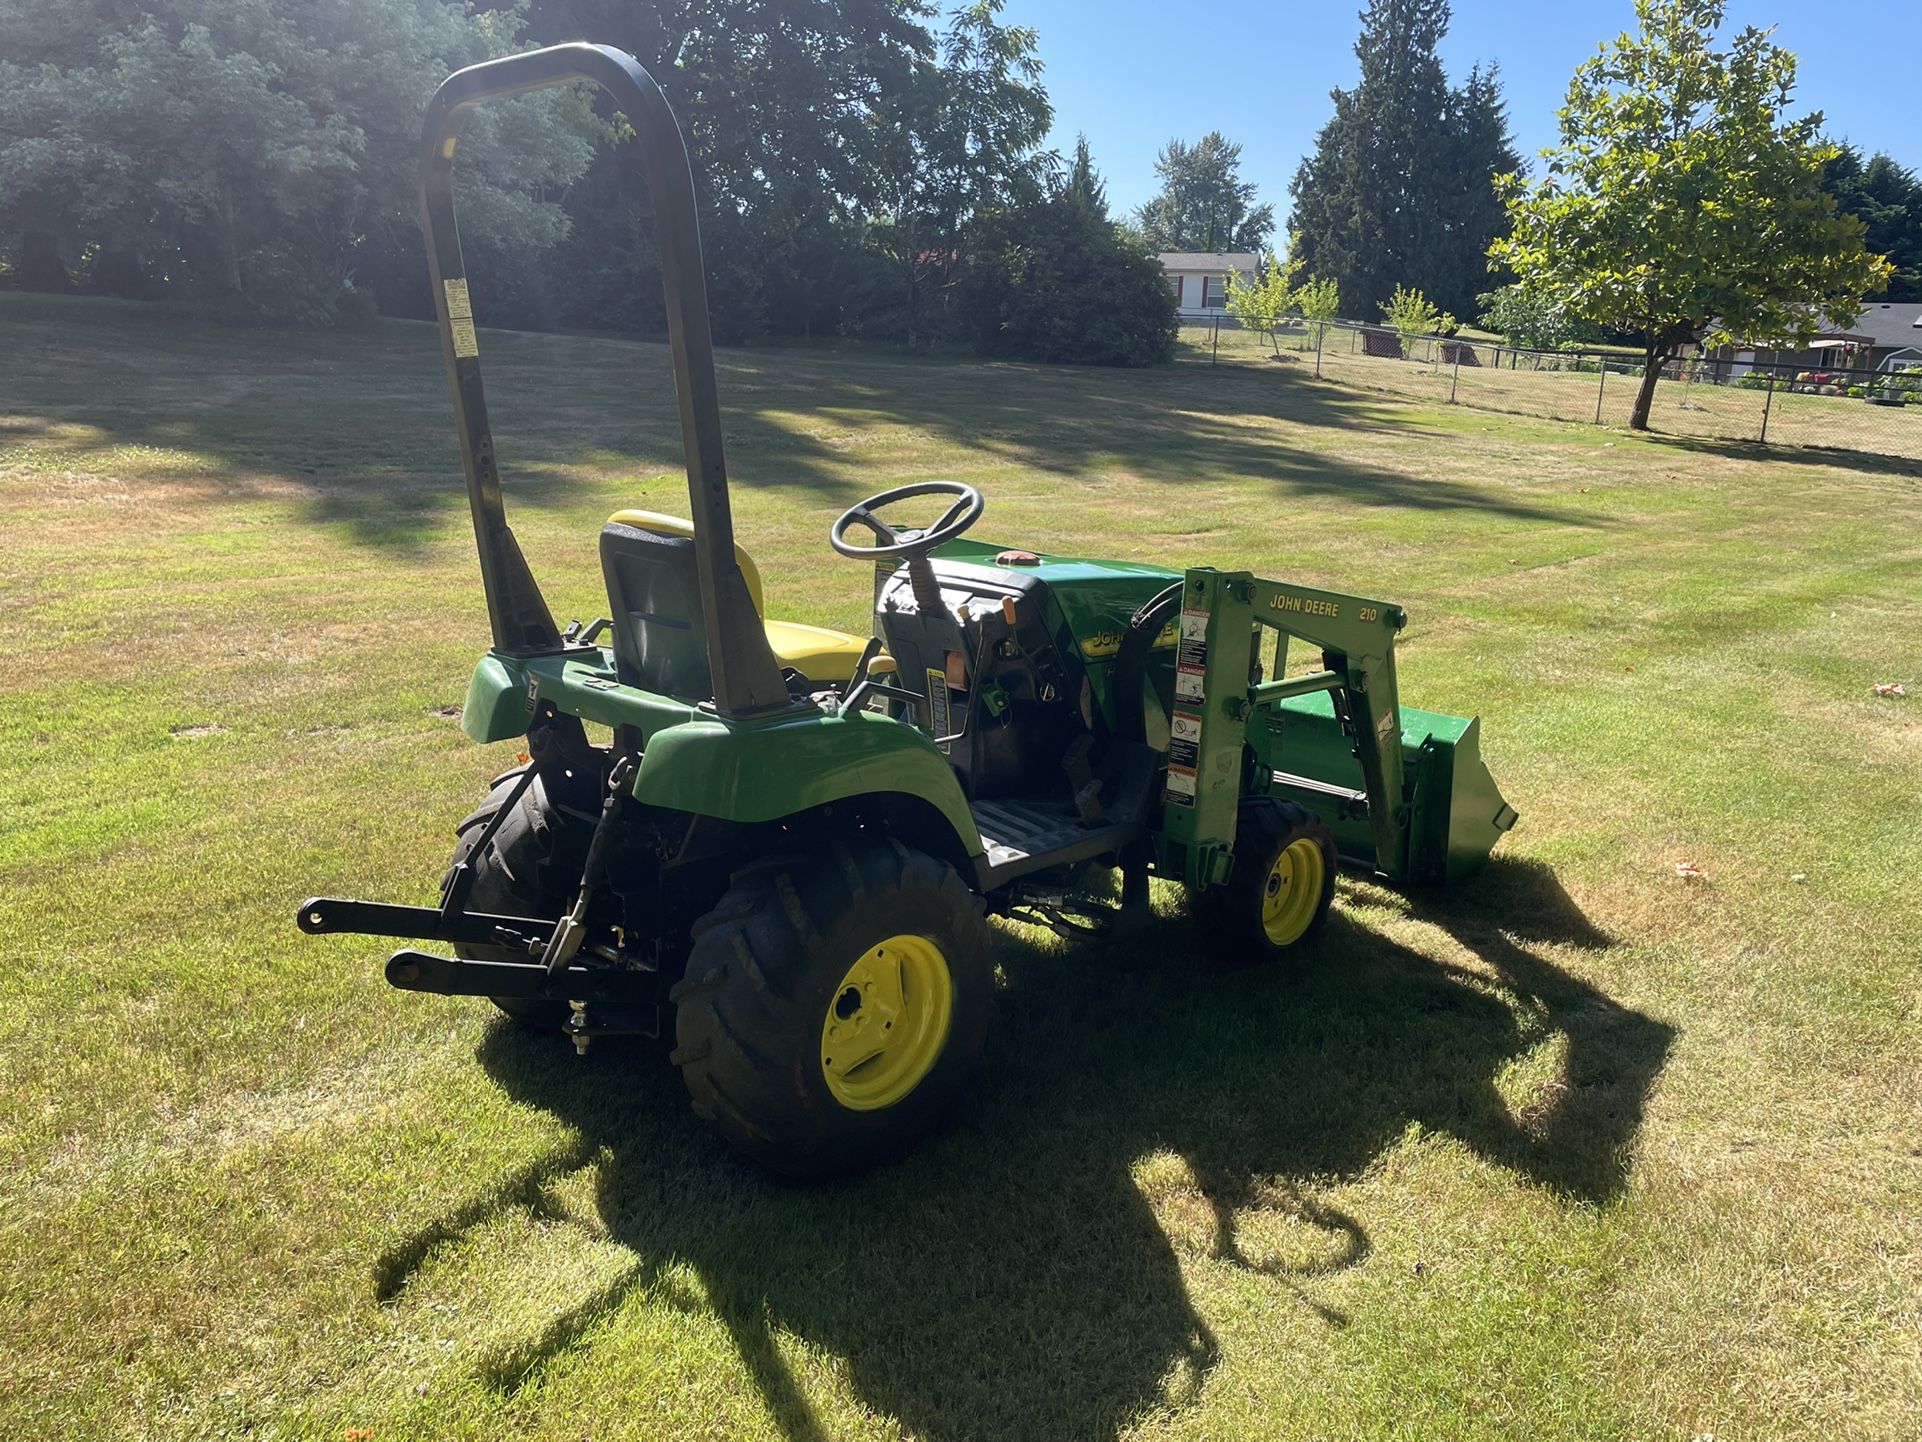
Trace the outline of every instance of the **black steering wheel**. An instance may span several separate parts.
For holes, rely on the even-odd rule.
[[[871,497],[845,511],[830,527],[829,544],[841,555],[861,560],[925,557],[937,547],[964,534],[982,517],[986,503],[978,490],[961,482],[927,481],[893,489]],[[953,504],[932,527],[924,529],[894,528],[874,513],[895,503],[925,496],[954,496]],[[877,538],[874,546],[856,546],[847,539],[847,530],[856,523],[866,526]]]

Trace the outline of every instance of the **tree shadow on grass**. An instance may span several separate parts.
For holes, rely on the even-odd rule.
[[[1830,467],[1863,472],[1908,477],[1922,476],[1922,460],[1893,454],[1808,443],[1767,444],[1755,441],[1693,437],[1652,430],[1644,438],[1672,448],[1730,459],[1739,459],[1781,465],[1785,464]]]
[[[399,1296],[428,1255],[502,1209],[542,1209],[550,1182],[588,1167],[600,1226],[638,1259],[633,1271],[481,1366],[485,1378],[514,1391],[563,1359],[592,1368],[595,1324],[633,1294],[655,1295],[673,1266],[692,1268],[787,1437],[817,1439],[825,1431],[774,1344],[779,1328],[839,1357],[861,1402],[926,1438],[1111,1439],[1149,1410],[1194,1402],[1221,1350],[1183,1283],[1182,1264],[1241,1266],[1330,1327],[1350,1320],[1320,1292],[1322,1279],[1368,1261],[1368,1233],[1322,1193],[1362,1173],[1416,1125],[1448,1136],[1570,1206],[1607,1201],[1622,1188],[1645,1099],[1673,1039],[1669,1027],[1623,1007],[1543,957],[1542,946],[1606,947],[1544,867],[1499,862],[1427,915],[1475,958],[1468,964],[1435,962],[1341,916],[1300,968],[1220,972],[1178,959],[1200,942],[1181,918],[1163,918],[1127,943],[1062,952],[1010,931],[999,949],[1005,986],[981,1079],[952,1125],[900,1162],[855,1181],[806,1189],[778,1184],[733,1159],[691,1119],[674,1072],[655,1048],[608,1049],[578,1063],[559,1040],[493,1027],[479,1061],[509,1096],[566,1120],[574,1140],[423,1223],[384,1255],[375,1278],[383,1300]],[[1560,1076],[1514,1108],[1496,1086],[1505,1066],[1560,1035],[1566,1053]],[[1261,1220],[1286,1221],[1293,1251],[1279,1259],[1242,1239]]]
[[[1125,371],[784,349],[722,351],[719,374],[730,475],[739,488],[817,491],[825,514],[874,489],[842,433],[882,423],[1039,473],[1072,478],[1113,468],[1161,484],[1262,481],[1280,502],[1296,496],[1432,511],[1462,510],[1554,524],[1605,524],[1566,504],[1545,508],[1494,485],[1477,485],[1359,462],[1313,432],[1408,434],[1408,427],[1376,420],[1371,400],[1278,375],[1188,365]],[[216,500],[293,497],[306,520],[346,528],[358,543],[402,554],[421,545],[464,511],[465,497],[433,328],[391,321],[361,334],[227,330],[201,322],[60,326],[61,311],[27,318],[11,362],[0,358],[0,383],[10,407],[0,447],[51,448],[78,457],[103,445],[159,447],[191,454],[195,464],[178,475]],[[682,471],[678,423],[666,346],[642,341],[484,332],[482,350],[510,517],[521,506],[561,509],[577,503],[583,489]]]

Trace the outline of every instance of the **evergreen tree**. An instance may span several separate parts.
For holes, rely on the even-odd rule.
[[[1470,311],[1487,278],[1486,248],[1502,231],[1503,213],[1494,178],[1518,168],[1495,69],[1475,69],[1461,89],[1451,89],[1436,50],[1451,17],[1447,0],[1369,0],[1355,48],[1362,74],[1355,89],[1331,91],[1335,111],[1292,181],[1294,252],[1313,273],[1338,283],[1344,308],[1356,315],[1374,310],[1402,284],[1413,284],[1450,309]]]
[[[1085,134],[1079,134],[1067,180],[1061,190],[1062,198],[1081,207],[1099,219],[1107,220],[1109,216],[1105,184],[1094,170],[1090,150]]]
[[[1872,299],[1899,302],[1922,301],[1922,180],[1882,152],[1865,161],[1859,149],[1845,143],[1824,169],[1823,188],[1836,199],[1838,212],[1860,218],[1866,226],[1864,245],[1870,252],[1886,255],[1896,269],[1886,290]]]
[[[1173,138],[1161,152],[1154,167],[1163,184],[1160,193],[1137,212],[1137,226],[1151,248],[1158,251],[1221,252],[1261,250],[1275,228],[1272,205],[1255,205],[1256,186],[1239,178],[1240,145],[1212,131],[1192,146]]]

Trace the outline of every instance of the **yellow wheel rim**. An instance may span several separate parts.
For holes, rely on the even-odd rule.
[[[1320,846],[1311,838],[1301,837],[1285,847],[1277,858],[1264,883],[1261,920],[1265,935],[1274,946],[1287,946],[1300,939],[1312,924],[1318,911],[1325,880],[1326,863]]]
[[[898,934],[875,945],[851,966],[830,997],[821,1031],[821,1065],[829,1091],[842,1106],[855,1111],[879,1110],[907,1098],[933,1067],[945,1044],[952,1016],[953,985],[946,959],[938,946],[926,937]]]

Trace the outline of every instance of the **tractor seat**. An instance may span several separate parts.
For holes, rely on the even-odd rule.
[[[778,663],[818,683],[846,685],[868,643],[865,637],[802,623],[763,619],[765,634]],[[690,543],[695,532],[689,520],[634,508],[612,514],[602,534],[603,564],[614,609],[662,621],[658,597],[637,610],[622,599],[636,578],[628,576],[635,560],[621,557],[621,530]],[[668,663],[677,683],[660,687],[673,695],[706,685],[704,641],[695,642],[701,631],[696,622],[685,642],[701,646],[698,664],[689,656],[676,665],[673,655],[684,648],[682,637],[669,637]],[[734,553],[757,614],[764,616],[764,594],[758,566],[737,542]],[[697,603],[690,573],[671,589],[681,597],[680,609],[692,610]],[[617,647],[638,651],[650,650],[644,643],[631,648],[626,642],[632,619],[625,615],[616,617]],[[884,651],[871,663],[870,674],[893,673],[897,665]],[[684,565],[691,567],[691,547],[684,550]]]

